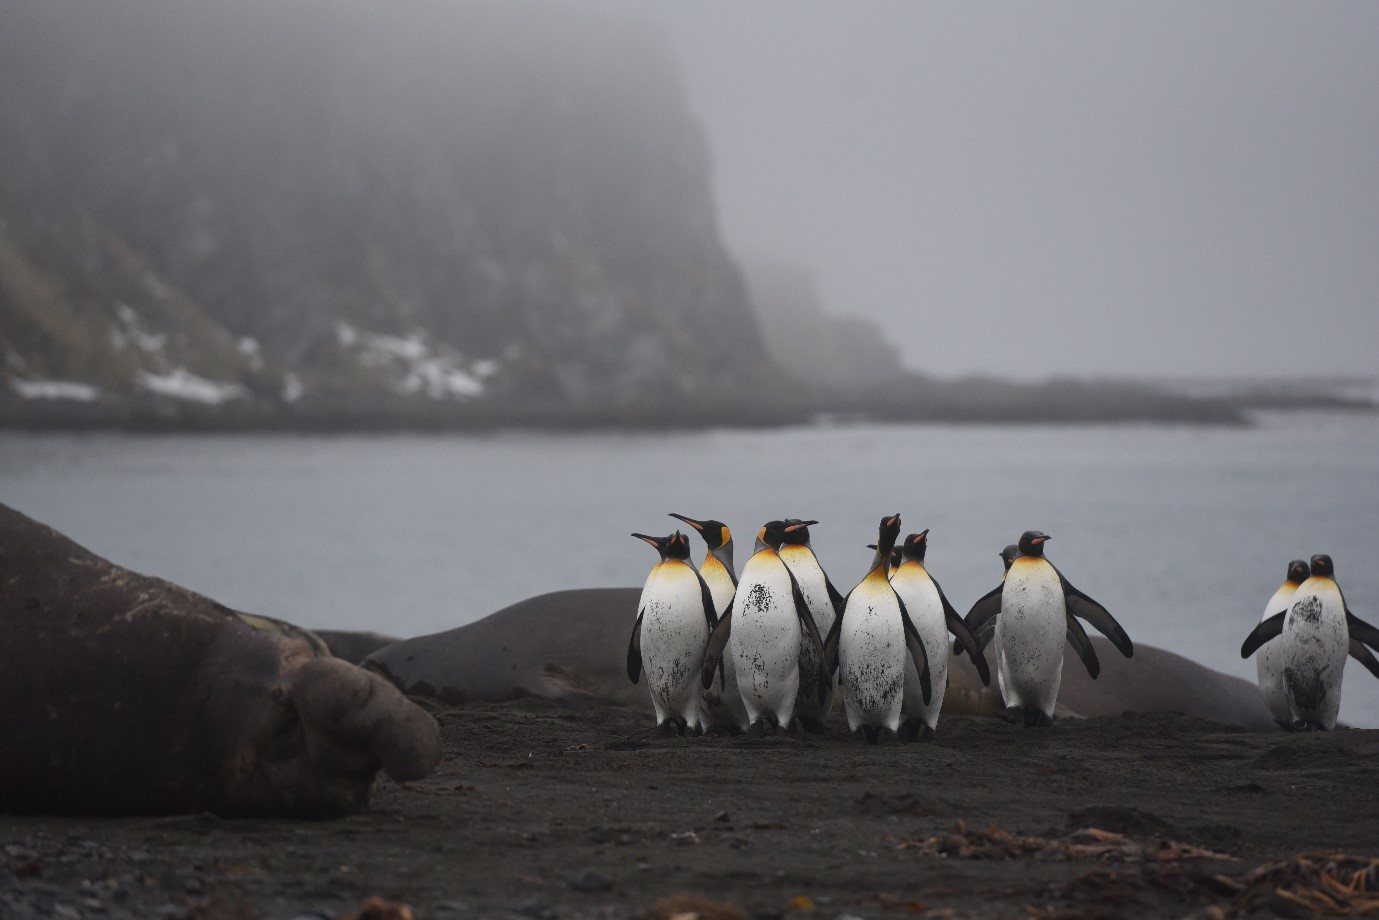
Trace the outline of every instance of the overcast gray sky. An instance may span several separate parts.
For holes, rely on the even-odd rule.
[[[1034,377],[1055,373],[1213,375],[1376,373],[1379,332],[1379,3],[839,3],[698,1],[633,5],[666,31],[710,140],[723,226],[728,239],[812,266],[829,309],[882,321],[913,367],[945,374],[984,371]]]

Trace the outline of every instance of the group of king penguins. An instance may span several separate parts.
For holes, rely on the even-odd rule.
[[[627,657],[627,676],[635,684],[645,672],[658,726],[664,731],[701,733],[711,726],[755,732],[800,729],[822,732],[840,686],[849,729],[874,744],[886,733],[907,742],[934,739],[947,681],[950,633],[955,637],[954,654],[968,653],[984,685],[991,679],[983,648],[994,639],[1005,718],[1031,726],[1051,724],[1061,679],[1064,643],[1070,643],[1095,679],[1100,668],[1079,616],[1104,633],[1127,658],[1134,654],[1130,638],[1105,608],[1073,586],[1043,555],[1048,534],[1029,530],[1001,554],[1007,571],[1001,584],[975,604],[964,620],[924,565],[929,530],[910,534],[901,542],[899,514],[881,519],[871,567],[846,597],[833,586],[810,546],[809,527],[819,522],[791,519],[769,521],[758,531],[754,552],[739,575],[734,572],[732,533],[724,523],[671,514],[702,535],[709,552],[697,569],[691,562],[688,536],[678,531],[664,537],[632,534],[655,548],[660,557],[643,586]],[[715,704],[727,718],[712,718]]]
[[[899,514],[881,519],[872,563],[864,577],[845,597],[834,587],[810,546],[809,520],[770,520],[757,534],[754,552],[739,576],[734,570],[732,533],[723,522],[670,514],[699,532],[709,551],[697,569],[691,562],[689,538],[679,530],[665,537],[632,534],[653,546],[661,556],[643,585],[627,658],[627,674],[634,684],[645,671],[658,726],[664,731],[701,733],[711,727],[752,732],[800,729],[822,732],[840,686],[849,730],[876,744],[884,731],[904,741],[933,740],[947,683],[949,634],[954,635],[953,654],[969,654],[984,684],[991,682],[984,649],[994,639],[1004,718],[1031,727],[1051,724],[1060,686],[1065,642],[1072,647],[1094,680],[1101,666],[1079,618],[1097,628],[1126,659],[1133,656],[1133,642],[1107,609],[1077,588],[1044,556],[1048,534],[1030,530],[1001,552],[1006,575],[961,618],[924,564],[929,531],[911,533],[901,542]],[[1337,723],[1343,667],[1348,654],[1379,678],[1379,630],[1349,611],[1328,554],[1290,562],[1286,580],[1266,605],[1264,617],[1241,646],[1242,658],[1258,652],[1258,679],[1263,700],[1280,726],[1289,730],[1332,730]]]
[[[1285,580],[1266,605],[1263,619],[1248,635],[1241,648],[1242,659],[1258,652],[1257,665],[1258,684],[1264,701],[1277,723],[1288,730],[1332,730],[1335,726],[1340,705],[1342,672],[1348,655],[1362,663],[1374,676],[1379,677],[1379,665],[1370,649],[1379,649],[1379,630],[1350,612],[1335,576],[1334,563],[1329,555],[1317,554],[1310,561],[1294,560],[1289,563]]]

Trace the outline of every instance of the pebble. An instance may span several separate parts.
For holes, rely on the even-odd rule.
[[[586,868],[580,871],[571,882],[572,887],[577,891],[588,892],[601,892],[611,890],[614,884],[611,879],[594,870]]]

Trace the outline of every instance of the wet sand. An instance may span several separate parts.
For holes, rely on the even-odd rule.
[[[987,719],[944,718],[937,744],[868,746],[847,736],[836,714],[828,735],[679,738],[657,737],[647,711],[527,700],[442,711],[445,757],[436,774],[405,786],[381,780],[367,813],[337,821],[224,820],[209,816],[88,820],[0,816],[0,917],[335,917],[356,911],[372,895],[411,906],[422,918],[644,917],[658,899],[682,891],[731,905],[753,917],[1031,916],[1201,916],[1282,911],[1294,902],[1231,886],[1255,867],[1301,853],[1332,852],[1379,857],[1379,730],[1350,730],[1321,735],[1250,732],[1174,715],[1066,720],[1047,730],[1025,730]],[[992,825],[1029,840],[979,834]]]

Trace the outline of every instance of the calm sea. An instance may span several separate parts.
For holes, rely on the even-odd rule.
[[[667,533],[678,525],[666,513],[723,519],[739,534],[738,565],[744,562],[757,526],[772,517],[816,518],[815,545],[834,581],[846,592],[863,573],[879,518],[899,511],[906,532],[930,528],[930,567],[960,611],[999,581],[998,551],[1026,528],[1052,533],[1049,555],[1075,585],[1107,605],[1137,642],[1160,645],[1253,681],[1255,664],[1237,653],[1292,558],[1330,552],[1352,611],[1379,624],[1379,416],[1272,414],[1250,429],[1155,426],[1018,427],[939,425],[833,427],[670,434],[499,434],[379,437],[43,435],[0,434],[0,499],[120,564],[178,582],[233,606],[313,626],[376,630],[407,637],[464,624],[527,596],[562,588],[640,584],[655,556],[629,532]],[[1379,682],[1351,661],[1341,716],[1355,724],[1379,726]]]

